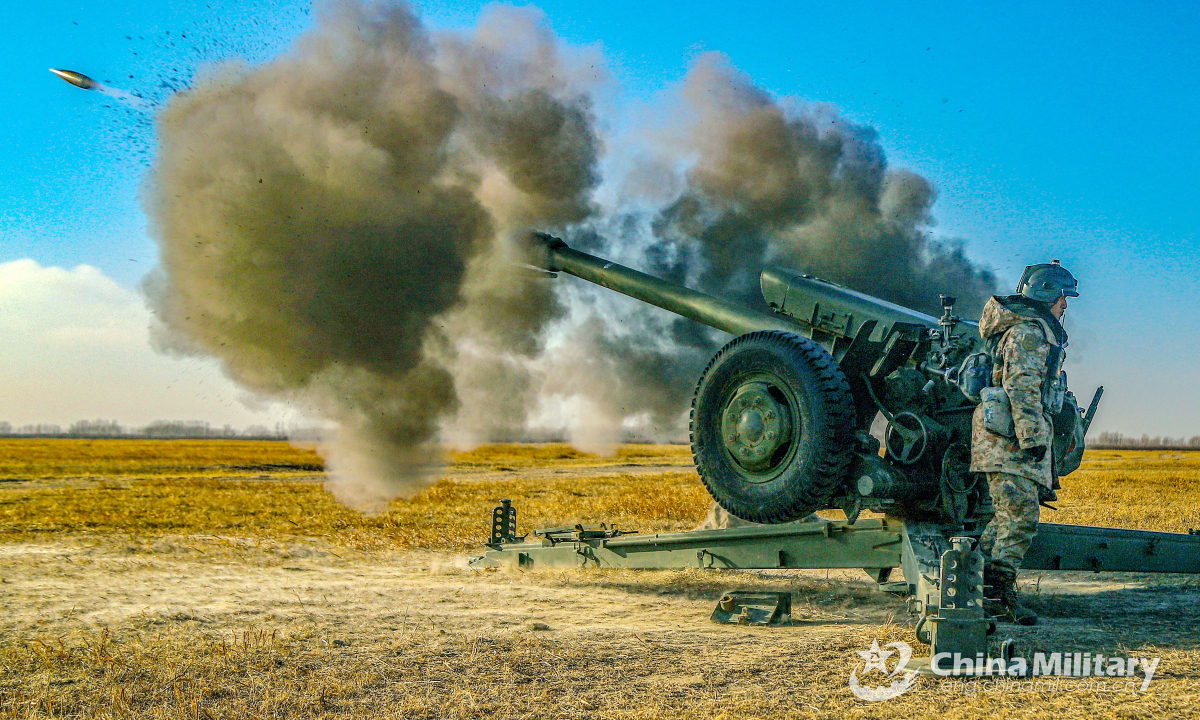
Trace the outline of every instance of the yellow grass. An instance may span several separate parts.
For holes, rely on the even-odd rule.
[[[1042,521],[1180,532],[1200,528],[1200,452],[1099,450],[1088,452],[1080,470],[1063,479],[1058,512],[1043,510]]]
[[[185,477],[258,475],[264,473],[310,473],[323,470],[321,458],[315,451],[273,441],[171,440],[0,439],[0,480],[14,480],[170,476]]]
[[[323,460],[315,449],[276,441],[72,439],[26,439],[0,438],[0,480],[62,479],[107,477],[183,476],[196,477],[280,476],[290,473],[310,474],[323,471]],[[605,458],[559,443],[530,445],[485,445],[471,450],[448,452],[448,460],[454,467],[479,469],[526,468],[550,464],[569,467],[584,467],[618,460],[655,464],[691,463],[690,449],[685,446],[657,445],[627,445],[618,447],[613,458]]]
[[[85,717],[337,717],[448,718],[511,717],[699,718],[850,717],[1178,717],[1196,714],[1200,701],[1194,632],[1176,627],[1182,639],[1163,641],[1162,617],[1108,616],[1114,609],[1079,604],[1087,619],[1030,637],[1038,646],[1060,647],[1081,632],[1102,632],[1102,649],[1162,656],[1166,671],[1149,695],[1080,693],[974,694],[941,692],[930,682],[889,703],[867,704],[850,697],[846,682],[858,650],[894,639],[916,644],[909,626],[850,626],[815,634],[747,630],[737,647],[609,632],[579,640],[538,632],[492,637],[407,629],[355,645],[340,645],[315,627],[213,631],[194,621],[162,629],[132,619],[118,627],[0,638],[0,718]],[[364,517],[337,504],[319,483],[321,461],[313,451],[276,443],[213,441],[140,441],[0,440],[0,543],[150,539],[166,536],[216,536],[268,541],[318,537],[329,545],[363,549],[433,548],[458,552],[477,547],[488,531],[489,511],[502,496],[515,501],[522,533],[541,524],[608,521],[643,531],[686,529],[704,517],[710,500],[693,472],[533,476],[546,466],[584,468],[609,461],[562,446],[490,446],[452,455],[447,477],[377,517]],[[1080,471],[1064,480],[1059,512],[1045,511],[1046,521],[1181,531],[1200,526],[1200,453],[1092,451]],[[631,446],[620,448],[618,464],[678,465],[690,458],[685,447]],[[562,580],[602,586],[606,576]],[[704,574],[708,590],[724,581]],[[655,574],[659,593],[672,592]],[[613,575],[616,584],[639,582]]]
[[[395,500],[386,514],[369,518],[338,504],[318,483],[295,481],[296,476],[316,476],[321,461],[313,451],[277,442],[0,440],[0,477],[41,480],[0,484],[0,542],[22,542],[36,537],[119,534],[124,536],[209,535],[270,539],[313,537],[356,548],[422,548],[462,550],[479,545],[486,535],[490,511],[502,497],[515,500],[521,532],[545,525],[606,522],[640,532],[689,529],[707,513],[709,498],[694,473],[607,474],[589,477],[526,477],[520,470],[548,465],[585,467],[605,461],[562,445],[490,446],[452,455],[453,469],[497,470],[502,477],[478,480],[447,477],[410,498]],[[1044,521],[1184,532],[1200,526],[1200,452],[1092,451],[1079,471],[1065,479],[1058,512],[1044,510]],[[618,460],[654,465],[688,462],[688,448],[677,446],[626,446],[619,450]]]
[[[370,718],[475,720],[479,718],[612,718],[616,720],[828,718],[1067,718],[1194,718],[1200,693],[1188,680],[1168,675],[1157,679],[1152,693],[1022,692],[949,692],[927,678],[911,692],[886,702],[870,703],[854,699],[846,684],[854,657],[874,640],[915,642],[910,631],[889,626],[845,633],[829,640],[805,640],[789,634],[757,631],[775,652],[737,654],[746,647],[727,648],[645,639],[627,645],[605,636],[574,644],[539,632],[501,637],[408,633],[364,647],[337,647],[308,632],[285,638],[262,630],[198,639],[193,632],[157,631],[118,641],[101,631],[66,640],[51,638],[0,644],[0,674],[27,680],[0,696],[0,717],[163,718]],[[1155,649],[1165,666],[1184,667],[1200,658],[1200,653]]]
[[[325,538],[335,544],[365,549],[394,548],[467,549],[486,541],[492,509],[502,497],[515,499],[522,531],[563,521],[604,522],[642,531],[691,528],[705,514],[707,494],[697,480],[684,473],[666,473],[649,476],[614,475],[591,478],[583,485],[578,479],[522,480],[471,482],[442,480],[408,500],[395,500],[387,513],[371,518],[338,504],[319,484],[307,483],[233,481],[195,478],[153,479],[124,483],[101,481],[88,486],[0,490],[0,541],[19,542],[54,535],[212,535],[245,538],[279,539],[293,536]]]
[[[454,467],[519,468],[552,466],[583,467],[616,462],[635,462],[639,464],[690,464],[692,460],[690,447],[681,445],[666,445],[638,444],[618,446],[612,456],[606,457],[580,451],[568,445],[559,443],[525,445],[513,444],[484,445],[469,451],[452,451],[448,457]]]
[[[493,480],[442,480],[411,498],[395,500],[386,514],[370,518],[341,505],[318,483],[293,481],[296,466],[310,467],[320,462],[314,453],[279,443],[188,441],[85,441],[49,440],[0,442],[6,454],[3,467],[22,467],[25,476],[45,482],[0,484],[0,541],[18,542],[51,536],[121,536],[207,535],[276,540],[291,537],[319,538],[359,549],[400,548],[436,548],[462,550],[480,545],[487,538],[491,509],[504,497],[515,501],[522,533],[536,526],[566,522],[608,523],[639,531],[690,529],[707,511],[707,494],[693,473],[669,472],[646,475],[610,474],[582,479],[574,477],[526,478],[517,473]],[[601,459],[558,445],[544,446],[493,446],[456,454],[458,467],[507,470],[547,463],[596,464]],[[670,446],[631,446],[621,449],[621,459],[649,460],[646,464],[684,462],[688,449]],[[131,474],[139,468],[146,475],[140,478]]]

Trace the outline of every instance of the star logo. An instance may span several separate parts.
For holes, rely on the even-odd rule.
[[[875,669],[885,676],[884,681],[891,680],[890,684],[873,687],[862,685],[859,680],[859,672],[857,668],[851,672],[849,685],[852,692],[858,698],[869,701],[881,701],[896,697],[906,692],[916,684],[918,674],[916,670],[904,671],[911,656],[911,647],[902,641],[889,642],[883,647],[896,649],[892,650],[881,649],[876,637],[870,649],[863,651],[856,651],[864,661],[861,674],[865,676]],[[888,658],[899,653],[894,669],[889,671],[887,664]]]
[[[856,651],[866,662],[862,675],[865,675],[874,669],[876,669],[885,675],[891,674],[885,663],[886,659],[896,652],[892,650],[881,650],[876,637],[870,649],[866,651]]]

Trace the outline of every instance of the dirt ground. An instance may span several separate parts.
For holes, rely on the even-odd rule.
[[[1001,627],[1000,636],[1018,639],[1018,652],[1065,650],[1162,657],[1146,692],[971,688],[926,678],[899,698],[873,704],[853,697],[847,681],[872,642],[908,641],[920,653],[903,600],[876,591],[860,571],[484,571],[467,568],[467,553],[352,549],[316,537],[285,540],[203,534],[142,537],[115,534],[0,544],[0,716],[7,717],[600,717],[908,717],[923,713],[964,717],[1180,717],[1200,714],[1200,590],[1194,577],[1103,573],[1026,573],[1022,586],[1044,619],[1036,628]],[[755,628],[716,626],[707,619],[722,591],[735,586],[792,591],[794,627]],[[580,479],[630,470],[601,464],[572,470]],[[493,472],[467,467],[457,477],[493,479]],[[655,472],[676,469],[669,463],[652,466]]]

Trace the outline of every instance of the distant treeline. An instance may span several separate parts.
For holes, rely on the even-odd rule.
[[[16,426],[0,420],[0,437],[101,438],[192,439],[238,439],[320,441],[325,435],[320,428],[277,425],[273,428],[254,424],[241,429],[228,425],[219,428],[202,421],[154,421],[143,427],[127,428],[115,421],[103,420],[80,420],[65,428],[56,424],[31,424]],[[1189,438],[1145,435],[1134,437],[1117,432],[1103,432],[1087,439],[1087,447],[1098,449],[1200,450],[1200,435]],[[489,438],[489,442],[567,442],[566,438],[556,433],[524,433]],[[630,436],[622,438],[622,442],[635,443],[656,442],[643,438]]]
[[[1117,432],[1103,432],[1093,438],[1089,438],[1087,443],[1088,447],[1098,449],[1120,449],[1124,448],[1135,449],[1162,450],[1200,450],[1200,435],[1189,438],[1182,437],[1154,436],[1143,435],[1139,437],[1130,437]]]
[[[209,439],[320,440],[320,430],[316,428],[286,427],[281,424],[272,429],[262,425],[253,425],[240,429],[227,425],[218,428],[202,421],[154,421],[143,427],[127,428],[115,421],[103,420],[81,420],[65,428],[56,424],[29,424],[15,427],[9,422],[0,421],[0,437],[118,438],[177,439]]]

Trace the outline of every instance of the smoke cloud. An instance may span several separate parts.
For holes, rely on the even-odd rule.
[[[788,107],[771,98],[714,52],[700,57],[684,80],[663,124],[670,129],[652,136],[625,179],[615,211],[574,228],[569,242],[652,273],[769,312],[758,287],[758,275],[766,265],[789,266],[917,310],[940,315],[939,292],[957,296],[959,313],[975,317],[995,288],[995,276],[968,260],[961,243],[930,240],[935,192],[929,182],[911,171],[890,168],[873,129],[849,123],[830,107]],[[590,399],[590,411],[608,420],[587,419],[584,434],[593,445],[612,444],[631,424],[643,436],[659,439],[684,436],[687,404],[703,367],[730,336],[630,301],[607,299],[601,289],[573,288],[572,340],[550,351],[561,353],[549,391],[565,395],[573,389]],[[659,194],[659,208],[646,212],[647,196]],[[661,198],[662,187],[677,188],[672,196]],[[608,437],[598,437],[597,427],[608,429]]]
[[[601,450],[628,434],[664,439],[681,437],[698,373],[728,336],[567,277],[550,282],[521,272],[524,232],[533,227],[563,235],[572,245],[724,297],[763,307],[756,278],[770,263],[800,269],[910,307],[937,312],[937,292],[957,294],[963,311],[976,311],[994,288],[993,276],[972,264],[960,245],[929,240],[934,189],[915,173],[890,168],[873,130],[846,121],[831,108],[781,104],[713,53],[699,58],[666,108],[663,129],[604,139],[608,152],[634,158],[619,175],[600,178],[605,149],[593,110],[595,89],[603,86],[602,58],[563,49],[533,10],[490,9],[472,33],[431,36],[404,6],[342,2],[324,6],[315,28],[284,56],[258,68],[225,67],[169,103],[159,119],[160,150],[146,196],[163,263],[146,284],[159,318],[158,343],[167,351],[216,355],[234,380],[266,396],[291,398],[339,424],[340,437],[329,449],[332,492],[354,507],[380,511],[391,497],[409,493],[437,474],[440,442],[468,443],[537,431],[564,432],[579,446]]]
[[[265,395],[289,397],[340,424],[339,438],[330,449],[332,492],[350,505],[370,511],[426,482],[438,468],[437,430],[460,408],[460,395],[478,394],[480,386],[516,388],[502,409],[509,423],[521,425],[527,372],[519,360],[539,352],[541,327],[559,311],[550,286],[523,278],[509,267],[521,257],[518,239],[529,225],[555,227],[587,217],[598,151],[588,98],[565,83],[569,73],[536,13],[499,9],[485,17],[476,36],[434,42],[406,7],[343,2],[324,6],[315,29],[287,54],[257,69],[229,67],[172,100],[159,119],[160,150],[149,186],[148,208],[161,249],[161,270],[146,283],[159,318],[158,340],[165,349],[215,354],[233,379]]]
[[[955,289],[968,312],[977,312],[992,292],[995,278],[969,263],[959,245],[943,245],[927,240],[935,191],[927,181],[910,171],[890,169],[873,129],[851,124],[826,106],[791,113],[714,54],[702,56],[683,83],[683,112],[688,119],[676,144],[694,156],[682,193],[655,218],[653,244],[664,245],[689,257],[688,265],[701,267],[697,281],[705,290],[741,296],[744,301],[763,305],[757,289],[758,273],[764,265],[777,264],[801,269],[919,310],[939,313],[938,290]]]

